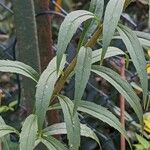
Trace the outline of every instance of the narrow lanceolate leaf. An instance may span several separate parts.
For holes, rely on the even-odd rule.
[[[23,125],[22,130],[20,136],[20,149],[23,150],[33,150],[35,144],[38,127],[37,124],[37,116],[33,115],[29,115],[31,116],[27,117]]]
[[[53,58],[51,62],[50,62],[48,66],[44,71],[40,77],[40,78],[37,85],[36,94],[36,114],[38,118],[38,125],[39,129],[42,129],[43,124],[46,112],[49,105],[50,100],[53,93],[54,87],[55,84],[59,76],[57,73],[56,66],[56,58],[57,57]],[[61,60],[63,60],[60,68],[61,68],[60,72],[62,71],[65,63],[65,57],[63,57],[63,59]]]
[[[116,116],[114,115],[104,107],[101,106],[93,103],[92,102],[82,101],[81,101],[79,106],[78,109],[80,111],[88,114],[108,124],[119,131],[126,139],[129,143],[130,144],[126,131],[122,128],[121,124]]]
[[[116,88],[122,95],[127,101],[131,106],[137,115],[140,121],[141,125],[143,125],[143,121],[142,117],[143,115],[142,108],[140,103],[140,99],[138,97],[135,93],[131,86],[127,81],[122,79],[119,74],[108,68],[101,66],[92,66],[92,71],[106,80]]]
[[[150,34],[148,33],[137,31],[133,32],[136,34],[141,44],[141,45],[150,47]]]
[[[108,47],[110,43],[116,28],[122,12],[123,11],[123,7],[125,2],[125,0],[110,0],[107,5],[105,12],[104,18],[103,29],[103,51],[101,57],[101,62],[102,62],[106,53]]]
[[[12,127],[2,123],[1,125],[0,123],[0,138],[8,134],[13,133],[19,134],[19,132],[15,129]]]
[[[68,150],[68,148],[56,139],[51,136],[47,136],[49,137],[45,137],[41,138],[41,142],[50,150]]]
[[[90,7],[89,11],[94,13],[98,20],[101,21],[101,19],[103,15],[104,4],[104,0],[91,0]],[[97,26],[97,24],[96,20],[91,20],[91,23],[90,23],[88,32],[85,34],[90,35],[93,33]]]
[[[70,99],[64,96],[60,96],[59,98],[58,96],[61,105],[64,117],[64,120],[66,124],[67,132],[67,137],[69,141],[69,144],[70,150],[77,150],[79,148],[80,144],[80,124],[77,112],[73,115],[73,110],[74,106]]]
[[[18,61],[4,60],[0,60],[0,71],[4,72],[8,72],[20,74],[30,78],[35,81],[37,82],[39,78],[39,74],[31,67],[23,63]]]
[[[49,135],[65,134],[67,134],[66,123],[59,123],[52,125],[44,129],[44,134]],[[81,135],[83,136],[92,138],[93,140],[97,141],[98,145],[99,143],[100,145],[99,140],[94,132],[88,127],[84,124],[80,124],[81,131]]]
[[[123,51],[116,47],[108,47],[108,49],[104,58],[104,59],[107,58],[119,55],[125,55],[125,53]],[[102,52],[102,49],[99,49],[92,51],[92,63],[94,63],[100,61],[101,56]]]
[[[118,30],[122,39],[124,42],[129,53],[135,67],[139,76],[141,84],[142,90],[143,88],[143,93],[144,107],[145,107],[147,100],[148,83],[148,79],[146,71],[146,61],[144,56],[144,52],[137,37],[133,31],[132,33],[132,30],[127,27],[123,26],[124,25],[119,25]]]
[[[74,112],[76,112],[79,101],[81,99],[85,89],[90,76],[91,67],[92,57],[92,49],[90,48],[81,47],[81,49],[80,49],[78,54],[76,67],[75,70],[75,93],[74,100],[75,98]]]
[[[58,38],[57,51],[57,70],[59,69],[62,58],[63,55],[66,49],[74,34],[78,28],[81,24],[82,23],[87,20],[91,18],[94,18],[94,14],[90,12],[83,10],[76,10],[78,11],[74,11],[68,14],[65,19],[61,25],[59,32]]]

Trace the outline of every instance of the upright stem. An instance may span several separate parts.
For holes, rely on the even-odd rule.
[[[125,99],[121,94],[120,96],[120,121],[123,128],[125,128]],[[125,59],[123,58],[121,58],[121,62],[122,66],[120,70],[120,74],[123,80],[124,78],[125,80]],[[126,150],[126,144],[125,139],[123,135],[122,134],[120,140],[121,150]]]

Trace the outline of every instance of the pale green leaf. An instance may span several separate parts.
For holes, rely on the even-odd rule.
[[[119,25],[118,30],[123,41],[124,42],[129,53],[135,67],[139,76],[141,84],[142,90],[143,88],[143,93],[144,107],[145,107],[147,100],[148,84],[148,77],[146,71],[146,61],[144,56],[144,52],[136,35],[132,30],[127,27],[123,26],[124,25]]]
[[[23,124],[23,126],[21,130],[20,137],[20,149],[23,150],[33,150],[35,144],[37,132],[38,131],[37,120],[37,116],[35,115],[31,115],[29,116],[28,116]]]
[[[101,57],[101,62],[102,62],[106,53],[108,47],[114,34],[116,28],[119,20],[120,20],[120,17],[123,10],[123,5],[124,7],[125,0],[110,0],[107,5],[106,8],[104,17],[103,30],[103,49]]]
[[[123,51],[116,47],[108,47],[108,49],[104,58],[104,59],[107,58],[112,57],[118,55],[125,55],[125,53]],[[99,49],[92,51],[92,63],[94,63],[100,61],[101,56],[102,52],[102,49]]]
[[[63,55],[66,49],[74,34],[80,25],[85,21],[91,18],[94,18],[94,14],[88,11],[82,10],[76,10],[78,11],[74,11],[68,14],[65,19],[61,25],[58,36],[57,53],[57,70],[59,69],[62,58]]]
[[[44,129],[44,133],[48,135],[67,134],[66,124],[64,123],[59,123],[52,125]],[[100,145],[99,140],[95,133],[88,127],[84,124],[80,124],[81,131],[81,135],[83,136],[92,138],[94,140]]]
[[[91,67],[92,57],[92,49],[90,48],[81,47],[78,54],[77,59],[77,63],[75,69],[75,93],[74,100],[75,98],[74,112],[76,112],[78,105],[78,104],[81,99],[85,89],[90,76]]]
[[[104,0],[91,0],[90,7],[89,11],[94,13],[98,20],[101,21],[103,14],[104,4]],[[95,20],[91,20],[88,31],[86,34],[89,36],[90,35],[93,33],[97,26],[98,21],[97,23]]]
[[[0,71],[3,72],[8,72],[20,74],[30,78],[35,81],[37,82],[39,78],[39,76],[37,72],[31,67],[23,63],[18,61],[4,60],[0,60]]]
[[[64,117],[64,120],[66,124],[67,132],[67,137],[69,141],[69,144],[70,150],[78,149],[80,145],[80,124],[77,112],[73,115],[73,110],[74,106],[70,99],[64,96],[59,96],[58,98],[61,105]]]
[[[47,136],[49,137],[45,137],[41,138],[41,142],[50,150],[69,150],[64,146],[66,145],[64,145],[60,142],[51,136]]]
[[[40,77],[40,78],[37,85],[36,94],[36,114],[38,118],[38,125],[39,129],[42,129],[43,124],[45,117],[46,112],[49,105],[52,94],[53,94],[54,86],[56,82],[59,77],[59,74],[57,74],[56,65],[56,57],[52,59],[48,66],[44,71]],[[60,73],[63,70],[64,66],[66,60],[65,57],[63,57],[61,66],[60,69],[61,67]]]
[[[0,123],[0,138],[8,134],[13,133],[19,134],[17,130],[10,126],[6,125],[2,123],[1,125]]]
[[[95,104],[91,102],[85,101],[81,101],[79,107],[78,106],[78,111],[80,111],[88,114],[108,124],[117,130],[125,137],[129,144],[130,144],[130,142],[126,132],[122,127],[120,122],[119,122],[118,118],[109,111],[106,108],[99,105]]]
[[[126,100],[131,106],[137,115],[140,121],[141,125],[143,124],[143,115],[142,108],[141,106],[139,97],[137,96],[131,86],[127,81],[122,79],[119,74],[110,69],[103,66],[92,66],[92,71],[106,80],[111,84],[119,91],[121,95],[125,97]]]

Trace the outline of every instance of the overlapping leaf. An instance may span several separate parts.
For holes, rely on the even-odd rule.
[[[108,49],[104,58],[104,59],[107,58],[112,57],[118,55],[124,55],[125,53],[123,51],[116,47],[108,47]],[[92,51],[92,63],[94,63],[100,61],[101,56],[102,52],[102,49],[99,49]]]
[[[148,83],[148,79],[146,71],[146,61],[144,56],[144,52],[137,37],[132,30],[127,27],[123,26],[124,25],[119,25],[118,30],[123,41],[124,42],[129,53],[135,67],[139,76],[141,84],[142,90],[143,88],[143,93],[144,107],[145,107],[147,99]]]
[[[37,132],[38,131],[37,120],[37,116],[35,115],[29,115],[31,116],[27,117],[23,125],[22,130],[20,134],[20,149],[23,150],[33,150],[35,144]]]
[[[103,29],[103,49],[101,57],[101,61],[103,61],[105,55],[108,47],[110,43],[116,28],[122,12],[123,11],[123,7],[125,2],[125,0],[110,0],[107,5],[105,12],[104,18]]]
[[[80,49],[78,54],[76,67],[75,70],[75,94],[74,99],[76,100],[75,103],[74,108],[74,112],[76,112],[78,105],[80,99],[81,99],[85,89],[90,76],[91,67],[92,57],[92,49],[90,48],[81,47],[81,49]]]
[[[81,101],[79,106],[78,109],[79,111],[84,112],[104,122],[108,124],[120,132],[126,139],[129,143],[130,144],[126,131],[122,128],[121,124],[116,116],[115,116],[109,111],[104,107],[101,106],[93,103],[92,102],[82,101]]]
[[[58,96],[61,105],[64,117],[64,120],[66,124],[67,133],[67,137],[69,141],[69,145],[71,150],[78,149],[80,145],[80,124],[78,116],[78,115],[76,112],[73,116],[73,109],[74,107],[72,102],[71,104],[71,100],[68,98],[64,96],[60,96],[59,98]],[[70,104],[69,102],[70,100]]]
[[[46,133],[46,135],[52,135],[63,134],[67,134],[66,124],[64,123],[57,123],[59,124],[55,124],[48,127],[44,129],[44,133]],[[81,135],[87,137],[89,137],[98,142],[96,143],[99,143],[99,140],[94,132],[88,127],[84,124],[80,124],[81,131]]]
[[[116,88],[122,95],[123,96],[124,96],[127,101],[131,106],[137,115],[140,121],[141,125],[143,124],[143,115],[142,108],[140,103],[140,99],[138,97],[135,93],[131,86],[127,81],[122,79],[119,74],[108,68],[101,66],[92,66],[92,71],[106,80]]]
[[[91,18],[94,18],[94,14],[88,11],[82,10],[76,10],[78,11],[74,11],[68,14],[65,19],[61,25],[59,32],[58,38],[57,51],[57,70],[59,69],[62,58],[63,55],[66,49],[74,34],[80,25],[85,21]]]
[[[57,74],[56,63],[56,58],[57,57],[53,58],[51,62],[50,62],[48,66],[44,71],[40,77],[40,78],[37,85],[36,94],[36,114],[38,118],[38,125],[39,129],[42,129],[43,124],[46,112],[49,105],[50,100],[53,93],[54,87],[55,84],[59,76],[59,74]],[[65,55],[62,60],[62,62],[60,68],[60,73],[63,70],[65,62]]]
[[[39,76],[37,72],[31,67],[23,63],[18,61],[4,60],[0,60],[0,71],[5,72],[17,73],[25,76],[28,77],[37,82],[39,78]]]
[[[67,147],[64,146],[64,145],[54,138],[50,136],[46,136],[48,137],[44,137],[39,140],[50,150],[68,150]]]

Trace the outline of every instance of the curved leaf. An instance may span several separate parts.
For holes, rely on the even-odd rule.
[[[123,26],[124,25],[119,25],[118,30],[122,38],[122,39],[124,42],[129,53],[135,67],[139,76],[141,84],[142,90],[143,88],[143,93],[144,107],[145,107],[147,100],[148,84],[148,77],[146,71],[146,61],[144,56],[144,52],[137,37],[132,30],[127,27]]]
[[[108,68],[101,66],[92,66],[92,71],[100,76],[106,80],[116,88],[122,95],[123,96],[124,96],[127,101],[131,106],[137,115],[140,121],[141,125],[143,125],[143,115],[142,108],[140,103],[140,99],[138,97],[135,93],[131,86],[127,81],[122,79],[119,74]]]
[[[104,0],[91,0],[90,7],[89,11],[94,13],[98,20],[101,21],[103,14],[104,4]],[[91,20],[90,25],[89,25],[87,33],[86,34],[88,38],[92,33],[93,33],[97,26],[97,22],[95,20]]]
[[[33,150],[35,144],[37,132],[38,131],[37,120],[37,116],[33,115],[31,115],[27,117],[23,125],[22,130],[20,134],[20,149],[23,150]]]
[[[57,51],[57,70],[59,69],[62,58],[63,55],[66,49],[74,34],[78,28],[81,24],[82,23],[87,20],[91,18],[94,18],[94,14],[88,11],[82,10],[76,10],[78,11],[74,11],[68,14],[65,19],[61,25],[59,32],[58,38]]]
[[[101,106],[93,103],[92,102],[82,101],[81,100],[79,107],[78,106],[78,111],[84,112],[104,122],[108,124],[120,132],[126,139],[130,145],[131,146],[129,139],[125,130],[122,128],[121,124],[116,116],[115,116],[109,111],[104,107]]]
[[[101,62],[102,62],[106,53],[108,47],[110,43],[116,28],[122,12],[123,11],[123,7],[125,2],[125,0],[110,0],[107,5],[105,12],[104,18],[103,29],[103,49],[101,57]]]
[[[25,76],[28,77],[37,82],[39,78],[39,74],[31,67],[23,63],[18,61],[4,60],[0,60],[0,71],[5,72],[17,73]]]
[[[78,54],[76,67],[75,68],[75,93],[74,100],[75,98],[74,112],[78,111],[77,110],[78,104],[81,99],[85,89],[90,76],[91,67],[92,57],[92,49],[90,48],[81,47]]]
[[[49,137],[44,137],[40,139],[43,144],[50,150],[68,150],[64,145],[57,140],[51,136],[47,136]]]
[[[37,85],[36,93],[35,97],[36,95],[36,114],[38,118],[38,125],[39,129],[42,129],[43,124],[45,117],[46,112],[49,105],[52,94],[53,94],[54,86],[59,76],[57,73],[56,66],[56,58],[57,57],[53,58],[51,62],[50,62],[48,66],[44,71],[40,77],[40,78]],[[60,72],[62,71],[65,63],[65,57],[63,57],[63,60],[60,68],[61,68]]]
[[[52,125],[44,129],[44,133],[47,135],[52,135],[63,134],[67,134],[66,124],[64,123],[59,123]],[[94,140],[100,145],[99,140],[94,132],[88,127],[84,124],[80,124],[81,131],[81,135],[83,136],[92,138]]]
[[[118,55],[125,55],[125,53],[123,51],[116,47],[108,47],[108,49],[104,58],[104,59],[107,58],[112,57]],[[99,49],[92,51],[92,63],[94,63],[100,61],[101,56],[102,52],[102,49]]]
[[[80,124],[78,116],[78,115],[76,112],[73,116],[73,110],[74,106],[70,99],[64,96],[62,96],[58,97],[58,98],[61,105],[64,117],[64,119],[66,124],[67,132],[67,137],[69,141],[69,145],[71,150],[78,149],[80,145]],[[70,104],[69,102],[70,100]]]
[[[8,134],[13,133],[19,134],[19,132],[15,129],[12,127],[2,123],[1,125],[0,123],[0,138]]]

